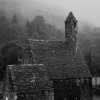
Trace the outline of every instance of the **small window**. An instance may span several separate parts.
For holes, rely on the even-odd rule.
[[[77,26],[77,23],[75,21],[74,23],[74,28],[78,27]]]

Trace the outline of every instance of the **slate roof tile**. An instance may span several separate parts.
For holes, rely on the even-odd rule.
[[[44,64],[49,76],[50,76],[51,79],[58,79],[62,78],[60,79],[67,78],[79,78],[88,77],[92,77],[88,67],[87,66],[81,53],[79,49],[80,48],[76,49],[77,46],[74,43],[70,44],[67,43],[63,41],[51,41],[47,40],[49,41],[43,40],[45,41],[37,40],[39,41],[35,40],[29,39],[29,44],[32,51],[33,56],[33,60],[34,58],[37,64],[40,64],[38,63]]]
[[[14,85],[14,87],[15,91],[20,92],[36,92],[34,91],[42,89],[47,89],[52,88],[52,83],[49,79],[48,75],[45,68],[43,64],[22,64],[24,65],[10,66],[9,65],[8,71],[9,69],[9,73],[11,73],[11,77],[9,78],[11,78]]]

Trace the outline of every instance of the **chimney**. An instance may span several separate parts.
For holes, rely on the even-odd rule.
[[[74,16],[72,12],[70,12],[65,22],[65,42],[74,43],[78,42],[77,41],[77,35],[78,31],[77,22],[78,22]]]

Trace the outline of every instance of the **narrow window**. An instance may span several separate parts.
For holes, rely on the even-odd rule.
[[[75,21],[74,23],[74,27],[75,29],[77,25]]]

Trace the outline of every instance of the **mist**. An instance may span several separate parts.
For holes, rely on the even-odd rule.
[[[16,14],[20,20],[20,22],[25,23],[27,20],[32,21],[35,17],[36,16],[41,15],[39,16],[43,16],[46,20],[46,22],[51,24],[55,26],[63,32],[64,32],[64,22],[67,17],[70,10],[68,9],[67,8],[69,7],[68,4],[67,5],[68,7],[66,7],[66,13],[63,8],[65,7],[63,3],[65,3],[66,5],[66,2],[61,3],[60,0],[58,0],[58,3],[53,2],[53,1],[48,3],[46,0],[45,0],[42,2],[39,0],[0,0],[0,16],[4,15],[7,17],[5,18],[11,19],[13,15],[15,15]],[[73,10],[73,13],[75,13],[75,16],[78,21],[79,32],[78,34],[80,38],[81,34],[84,34],[84,37],[91,39],[92,37],[92,39],[98,37],[98,36],[100,33],[100,27],[97,27],[94,22],[88,21],[86,23],[85,19],[83,19],[82,20],[81,15],[78,15],[78,10],[77,12]],[[78,7],[74,6],[72,2],[71,2],[72,1],[68,2],[71,8],[75,8],[75,7],[77,8]],[[85,18],[87,15],[87,20],[88,18],[88,14],[83,16]],[[60,4],[64,6],[62,8],[60,5]],[[72,3],[73,7],[70,4]],[[77,0],[76,4],[78,2]],[[82,9],[81,7],[80,10]],[[83,4],[85,4],[84,2]],[[87,10],[89,10],[88,8]]]
[[[82,5],[79,0],[78,0],[75,2],[70,1],[69,3],[69,1],[65,1],[65,0],[63,2],[59,0],[58,1],[57,3],[57,1],[43,0],[43,2],[39,0],[0,0],[0,14],[6,14],[6,15],[8,18],[11,17],[15,14],[16,14],[20,17],[21,17],[26,20],[28,19],[29,20],[33,20],[34,17],[38,15],[40,15],[44,16],[47,22],[52,23],[52,24],[57,26],[57,28],[64,29],[64,22],[66,18],[67,17],[69,12],[72,10],[75,15],[75,16],[79,22],[79,27],[84,26],[81,24],[86,23],[91,24],[95,26],[96,26],[96,25],[100,23],[96,23],[97,21],[94,20],[94,21],[91,19],[97,19],[93,17],[94,14],[97,15],[93,12],[90,18],[88,18],[90,14],[91,10],[93,10],[92,8],[89,13],[89,11],[88,7],[86,11],[87,12],[83,11],[82,7],[79,6],[81,6]],[[91,2],[90,7],[92,6],[93,9],[93,4],[94,2],[95,1]],[[87,2],[86,6],[88,6],[89,3]],[[85,5],[84,1],[83,4],[84,5]],[[79,8],[77,7],[81,7]],[[85,7],[84,9],[86,9]],[[95,23],[97,24],[95,25],[95,24]]]

